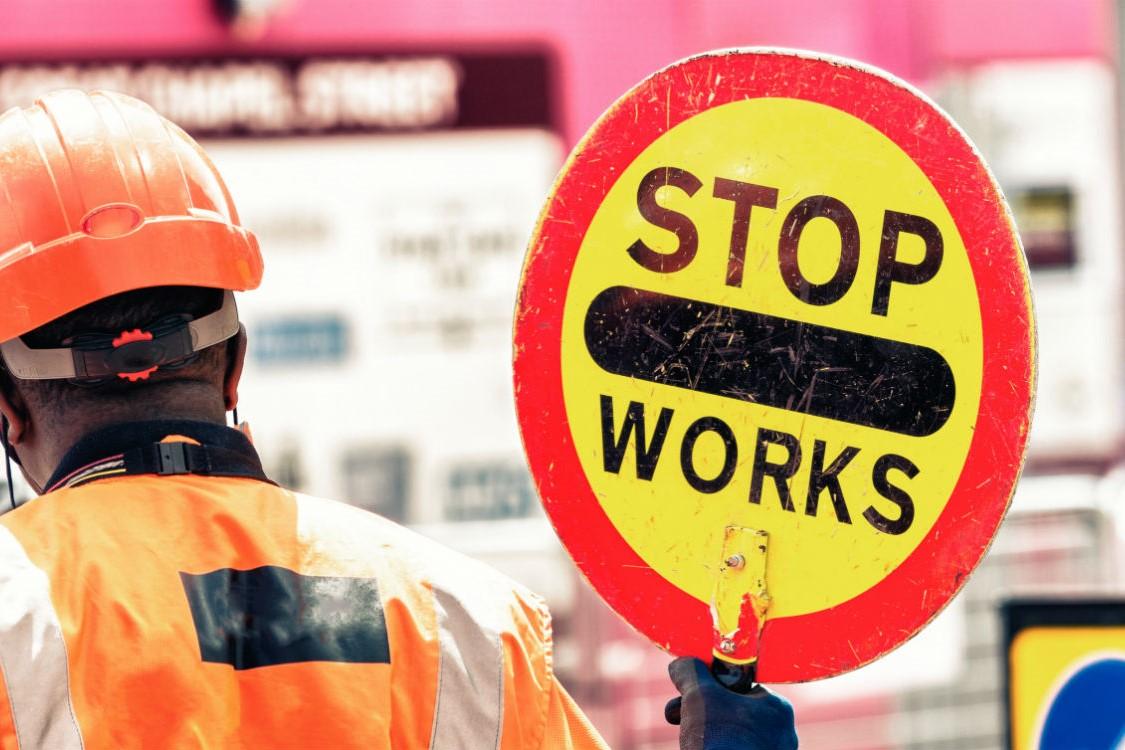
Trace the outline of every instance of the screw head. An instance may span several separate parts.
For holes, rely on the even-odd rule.
[[[725,565],[730,568],[737,569],[741,569],[745,564],[745,558],[740,554],[734,554],[725,559]]]

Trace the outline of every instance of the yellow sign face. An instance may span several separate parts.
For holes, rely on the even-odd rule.
[[[720,569],[724,529],[734,526],[767,531],[770,537],[767,576],[771,619],[828,610],[870,589],[909,556],[934,525],[960,476],[978,416],[982,373],[981,305],[966,248],[946,205],[923,171],[895,142],[864,121],[831,106],[803,99],[762,97],[723,104],[688,118],[654,140],[617,178],[595,214],[576,257],[562,313],[561,368],[566,415],[584,474],[608,519],[641,559],[671,584],[703,603],[710,601]]]
[[[621,616],[670,652],[750,665],[765,682],[804,681],[838,674],[876,659],[917,632],[959,589],[997,532],[1022,465],[1034,380],[1034,335],[1026,267],[1003,197],[974,149],[946,116],[906,84],[849,61],[778,50],[729,50],[682,60],[639,83],[603,115],[572,153],[540,217],[525,263],[513,335],[515,396],[527,458],[550,521],[580,570]]]
[[[1097,750],[1116,750],[1125,732],[1125,627],[1087,626],[1041,627],[1023,629],[1012,641],[1009,652],[1011,735],[1013,750],[1064,750],[1075,747]]]

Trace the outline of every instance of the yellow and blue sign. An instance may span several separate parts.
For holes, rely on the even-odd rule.
[[[1009,747],[1013,750],[1118,750],[1125,742],[1125,601],[1015,601],[1004,605],[1006,639]]]

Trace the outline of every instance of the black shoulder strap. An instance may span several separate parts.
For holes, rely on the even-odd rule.
[[[268,481],[262,474],[261,468],[240,452],[216,446],[208,446],[179,441],[167,441],[128,450],[123,453],[125,474],[152,474],[165,475],[192,474],[210,476],[245,477]]]
[[[154,474],[163,476],[187,474],[249,478],[276,484],[266,476],[256,455],[228,448],[175,441],[148,444],[91,462],[67,475],[48,488],[48,492],[63,488],[73,488],[102,478],[126,475]]]

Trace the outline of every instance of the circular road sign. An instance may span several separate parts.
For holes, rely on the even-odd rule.
[[[785,50],[733,50],[693,57],[655,73],[626,94],[601,117],[571,154],[542,212],[525,264],[516,314],[514,357],[516,398],[523,441],[540,496],[560,538],[589,582],[623,618],[671,653],[757,663],[758,678],[768,683],[826,678],[872,661],[917,633],[958,591],[989,546],[1008,505],[1024,456],[1035,372],[1033,319],[1025,260],[1003,197],[980,157],[957,126],[919,92],[884,73],[847,61]]]

